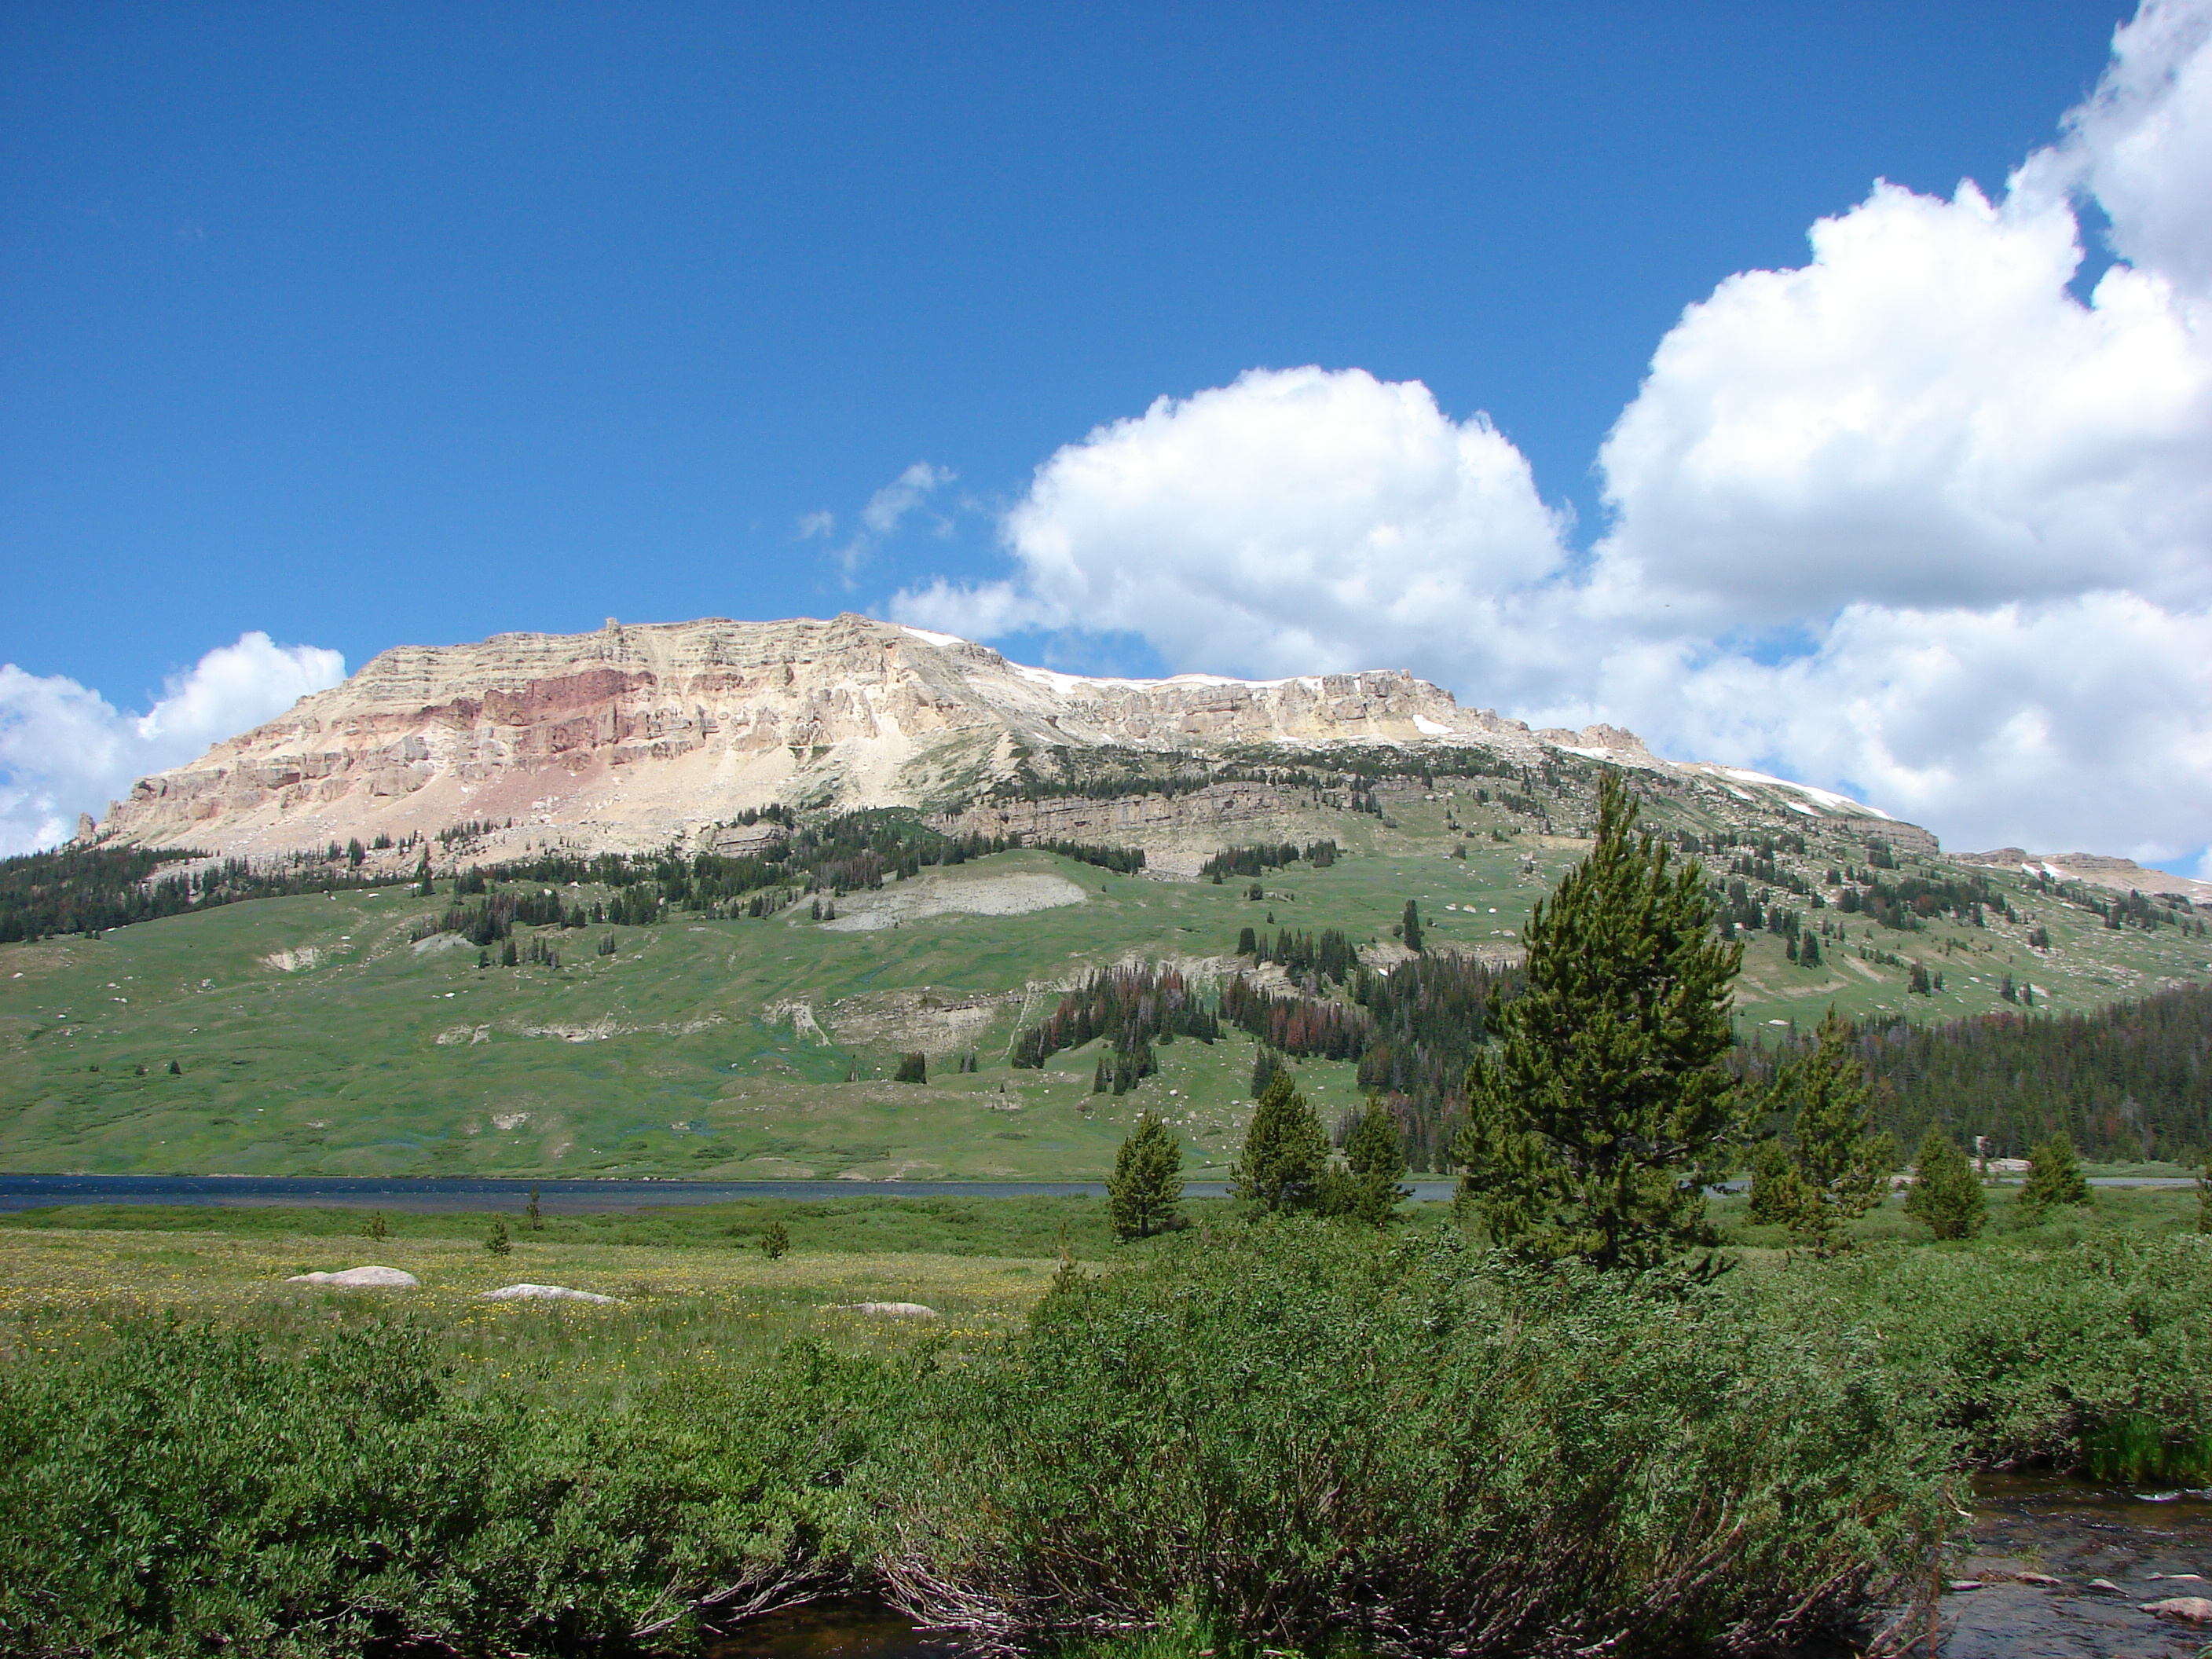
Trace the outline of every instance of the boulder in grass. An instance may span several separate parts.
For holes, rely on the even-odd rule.
[[[313,1272],[292,1276],[286,1282],[306,1283],[343,1287],[418,1288],[421,1282],[416,1276],[405,1271],[383,1266],[368,1265],[333,1273]]]
[[[2139,1610],[2151,1614],[2197,1626],[2212,1625],[2212,1600],[2203,1596],[2171,1597],[2154,1602],[2140,1604]]]
[[[848,1310],[874,1316],[908,1319],[934,1320],[939,1316],[935,1310],[923,1304],[908,1302],[865,1302],[853,1304],[836,1304]]]
[[[507,1301],[515,1300],[568,1300],[604,1304],[617,1302],[613,1297],[556,1285],[523,1283],[507,1285],[483,1293],[480,1299]]]

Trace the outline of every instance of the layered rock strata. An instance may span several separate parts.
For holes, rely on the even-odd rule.
[[[976,804],[1032,756],[1099,749],[1201,754],[1265,744],[1478,745],[1509,758],[1534,763],[1552,748],[1682,775],[1615,727],[1534,732],[1398,670],[1247,682],[1194,674],[1156,681],[1074,676],[1018,665],[981,645],[848,614],[827,621],[618,625],[574,636],[510,633],[471,646],[400,647],[190,764],[142,780],[94,833],[106,838],[256,858],[471,824],[493,826],[475,842],[477,857],[507,858],[536,845],[634,850],[672,842],[744,851],[773,832],[736,823],[749,807],[915,805],[965,829],[1046,839],[1141,839],[1144,831],[1267,818],[1283,805],[1264,787],[1222,782],[1188,794]]]

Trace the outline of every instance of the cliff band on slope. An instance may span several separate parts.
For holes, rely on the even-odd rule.
[[[1193,674],[1158,681],[1089,678],[1023,666],[979,644],[847,613],[831,620],[617,625],[585,635],[508,634],[471,646],[398,647],[378,656],[347,681],[181,767],[143,779],[93,833],[99,839],[258,859],[384,834],[397,841],[471,822],[506,826],[501,843],[550,841],[576,849],[635,851],[681,840],[703,844],[745,811],[768,805],[902,806],[963,814],[962,827],[984,829],[973,805],[1040,751],[1105,749],[1200,755],[1266,747],[1309,750],[1352,743],[1416,748],[1474,747],[1533,765],[1551,748],[1668,774],[1704,773],[1730,793],[1785,792],[1789,805],[1807,816],[1856,817],[1867,808],[1752,774],[1659,762],[1633,735],[1608,727],[1543,732],[1460,706],[1449,693],[1400,670],[1244,681]],[[1231,819],[1251,815],[1231,791],[1199,816]],[[1033,808],[999,827],[1054,833]],[[1931,845],[1923,832],[1865,819]]]

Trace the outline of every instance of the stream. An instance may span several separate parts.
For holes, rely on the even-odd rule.
[[[2212,1596],[2212,1491],[2137,1492],[2046,1474],[1979,1477],[1972,1496],[1972,1552],[1955,1570],[1952,1589],[1940,1599],[1941,1659],[2195,1659],[2212,1650],[2212,1625],[2197,1626],[2145,1613],[2140,1605],[2173,1597]],[[958,1644],[925,1636],[902,1618],[875,1603],[823,1602],[761,1620],[708,1649],[713,1659],[955,1659]],[[1858,1650],[1826,1644],[1806,1650],[1802,1659],[1825,1659]]]

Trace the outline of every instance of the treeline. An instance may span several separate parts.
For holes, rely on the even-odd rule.
[[[1341,1003],[1297,994],[1285,995],[1258,988],[1242,973],[1234,975],[1221,992],[1220,1015],[1276,1051],[1296,1057],[1319,1056],[1335,1060],[1356,1060],[1364,1052],[1374,1034],[1371,1022],[1363,1010]]]
[[[1316,868],[1328,868],[1336,861],[1340,850],[1333,838],[1308,843],[1302,848],[1293,843],[1229,848],[1200,866],[1200,876],[1219,884],[1225,877],[1257,878],[1267,870],[1284,867],[1302,860]]]
[[[1027,845],[1020,836],[947,836],[898,809],[868,809],[794,829],[787,838],[753,854],[729,854],[702,851],[687,856],[672,849],[645,854],[542,853],[532,858],[480,866],[457,879],[463,884],[521,882],[559,885],[573,883],[623,890],[649,888],[651,902],[641,908],[630,899],[631,915],[608,919],[640,923],[675,909],[721,920],[769,916],[798,898],[881,889],[886,879],[912,878],[926,868],[953,866]],[[1118,872],[1133,873],[1146,867],[1143,849],[1051,841],[1042,849]],[[773,805],[754,819],[789,823],[788,814]]]
[[[1932,1124],[1971,1146],[1973,1136],[1987,1136],[1991,1157],[2023,1157],[2037,1144],[2063,1132],[2089,1158],[2118,1161],[2154,1158],[2194,1164],[2212,1152],[2212,989],[2192,985],[2081,1014],[1996,1014],[1936,1024],[1913,1024],[1892,1016],[1856,1022],[1852,1042],[1876,1079],[1878,1117],[1904,1146],[1913,1146]],[[1764,1082],[1776,1066],[1805,1053],[1813,1041],[1808,1033],[1770,1048],[1762,1042],[1737,1051],[1736,1066],[1749,1081]]]
[[[1421,956],[1382,974],[1361,967],[1354,977],[1352,995],[1371,1021],[1372,1035],[1358,1063],[1360,1088],[1381,1095],[1397,1121],[1407,1162],[1416,1168],[1441,1170],[1449,1167],[1452,1144],[1465,1115],[1465,1078],[1477,1048],[1486,1042],[1488,1012],[1493,1002],[1518,994],[1526,975],[1520,969],[1492,970],[1474,958],[1443,953]]]
[[[241,900],[373,888],[391,884],[402,878],[364,876],[346,862],[340,848],[331,860],[309,854],[295,854],[272,867],[257,869],[242,860],[228,860],[198,871],[158,874],[165,865],[205,860],[208,854],[187,849],[71,846],[0,860],[0,943],[35,940],[63,934],[92,933]]]
[[[1209,1044],[1220,1036],[1220,1020],[1192,990],[1179,969],[1149,963],[1127,965],[1097,971],[1079,989],[1063,994],[1053,1013],[1018,1034],[1010,1061],[1018,1068],[1039,1068],[1054,1053],[1078,1048],[1102,1036],[1109,1038],[1109,1053],[1102,1055],[1093,1088],[1121,1095],[1158,1069],[1152,1046],[1182,1035]]]
[[[1317,939],[1309,932],[1279,929],[1273,944],[1248,927],[1241,930],[1236,954],[1253,958],[1256,963],[1282,965],[1292,979],[1317,994],[1326,983],[1344,984],[1358,964],[1357,950],[1341,929],[1323,929]]]

